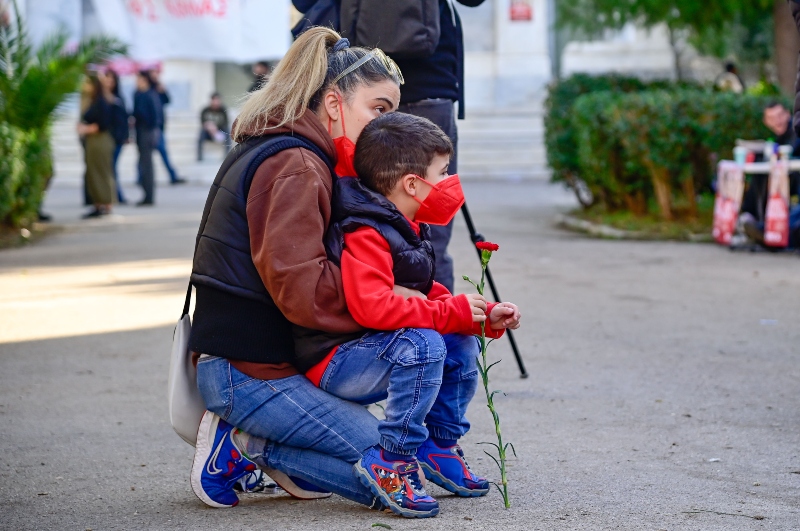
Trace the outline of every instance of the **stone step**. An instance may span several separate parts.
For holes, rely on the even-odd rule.
[[[550,174],[546,164],[542,113],[536,110],[524,109],[518,112],[510,111],[489,112],[471,111],[467,120],[458,120],[459,138],[459,175],[468,180],[498,180],[548,179]],[[197,116],[190,113],[177,112],[168,114],[166,140],[171,162],[180,175],[194,181],[211,182],[222,159],[222,145],[206,143],[204,147],[205,160],[201,163],[196,162],[196,143],[200,128]],[[80,184],[84,171],[83,152],[75,132],[75,119],[71,116],[63,116],[53,126],[53,148],[56,173],[59,179]],[[130,143],[123,150],[117,167],[123,182],[135,181],[138,155],[135,143]],[[159,155],[154,154],[157,182],[167,182],[168,178]]]
[[[459,177],[465,181],[483,181],[496,180],[511,181],[536,180],[547,181],[550,177],[550,171],[545,168],[536,167],[507,169],[498,168],[494,166],[476,166],[462,170],[459,168]]]

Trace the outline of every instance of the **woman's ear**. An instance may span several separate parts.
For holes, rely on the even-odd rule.
[[[331,89],[324,95],[322,103],[323,111],[331,121],[338,121],[340,117],[340,99],[336,91]]]

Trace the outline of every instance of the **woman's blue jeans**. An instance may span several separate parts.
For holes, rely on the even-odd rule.
[[[440,439],[457,440],[469,430],[470,425],[466,418],[466,410],[477,389],[479,344],[474,336],[457,334],[442,335],[430,329],[406,329],[390,332],[368,333],[361,338],[339,346],[320,381],[320,388],[338,397],[361,404],[369,404],[388,398],[385,409],[385,419],[378,424],[381,446],[392,452],[413,456],[429,435]]]
[[[303,374],[269,381],[250,377],[238,371],[225,358],[205,357],[198,362],[198,386],[208,409],[231,424],[253,436],[267,440],[260,456],[252,456],[256,462],[310,482],[353,501],[367,505],[372,504],[373,496],[353,474],[353,464],[360,460],[364,451],[378,443],[378,420],[362,406],[338,398],[316,387]]]

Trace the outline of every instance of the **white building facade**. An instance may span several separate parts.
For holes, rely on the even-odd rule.
[[[211,92],[220,90],[229,106],[235,107],[251,81],[248,64],[260,60],[278,60],[291,43],[290,27],[294,16],[290,0],[84,0],[20,0],[20,6],[26,15],[33,40],[39,41],[60,26],[66,28],[76,41],[84,36],[101,33],[113,35],[130,44],[130,56],[143,64],[162,63],[163,79],[173,96],[172,111],[197,112],[205,105]],[[554,72],[554,0],[487,0],[479,7],[469,8],[452,1],[463,22],[465,41],[465,85],[467,108],[488,110],[538,107]],[[646,31],[631,27],[599,41],[569,43],[560,58],[560,70],[563,75],[579,72],[600,73],[614,71],[650,77],[672,77],[674,64],[668,37],[662,28]]]

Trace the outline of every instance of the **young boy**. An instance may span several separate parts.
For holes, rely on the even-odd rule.
[[[326,243],[331,260],[340,263],[345,297],[354,320],[372,332],[350,341],[342,341],[306,375],[328,393],[366,405],[388,397],[384,420],[379,423],[380,444],[368,449],[354,468],[361,481],[393,511],[403,516],[424,517],[438,514],[438,502],[426,493],[418,474],[420,466],[429,480],[460,496],[482,496],[490,490],[488,481],[472,473],[457,442],[471,426],[465,417],[467,407],[476,390],[478,343],[471,333],[480,333],[480,323],[485,322],[488,337],[499,337],[505,328],[518,328],[520,316],[517,307],[510,303],[490,304],[478,294],[452,296],[444,286],[433,281],[435,264],[427,223],[447,225],[465,201],[457,176],[448,176],[447,169],[453,150],[450,140],[432,121],[406,114],[392,112],[368,123],[357,141],[354,165],[360,179],[342,178],[336,183],[331,226]],[[317,347],[330,349],[332,339],[316,340]],[[308,343],[297,348],[308,350]]]

